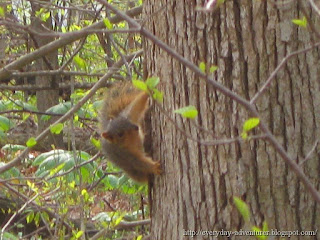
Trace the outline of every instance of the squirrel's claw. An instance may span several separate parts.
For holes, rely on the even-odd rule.
[[[162,170],[161,166],[160,161],[158,161],[154,163],[154,172],[152,172],[156,175],[161,175],[163,171]]]

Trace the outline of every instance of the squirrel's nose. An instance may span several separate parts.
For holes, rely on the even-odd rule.
[[[103,132],[101,135],[102,137],[110,142],[114,141],[113,140],[113,136],[109,134],[107,133],[109,132]]]

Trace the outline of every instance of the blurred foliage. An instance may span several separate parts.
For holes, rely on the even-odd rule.
[[[44,224],[52,230],[51,234],[60,239],[80,239],[84,234],[74,220],[81,217],[93,222],[95,229],[110,228],[111,235],[99,239],[111,239],[126,236],[128,232],[114,229],[123,219],[130,220],[137,220],[142,219],[142,215],[148,217],[148,209],[145,203],[141,206],[141,196],[147,197],[147,186],[135,183],[122,173],[119,169],[100,157],[91,162],[94,153],[76,149],[60,150],[52,146],[47,146],[53,150],[45,152],[30,151],[24,158],[21,165],[14,167],[0,175],[0,185],[4,184],[2,195],[11,199],[20,198],[12,189],[31,199],[33,203],[42,208],[41,212],[34,208],[31,203],[19,213],[26,223],[38,227]],[[119,61],[122,57],[138,50],[141,46],[141,38],[136,34],[120,33],[109,35],[102,33],[88,34],[81,47],[81,41],[77,41],[57,50],[59,68],[67,63],[64,71],[81,73],[62,78],[63,82],[70,83],[71,79],[76,83],[94,83],[100,78],[90,74],[105,74],[112,63]],[[69,1],[53,0],[49,2],[38,2],[39,8],[35,11],[30,1],[10,1],[6,4],[0,5],[0,18],[11,21],[18,26],[30,27],[32,22],[30,17],[34,15],[43,21],[50,21],[54,32],[61,34],[77,31],[98,21],[104,20],[108,29],[119,29],[124,30],[129,28],[126,22],[111,24],[109,20],[112,15],[97,2],[84,0]],[[36,91],[1,90],[0,97],[0,135],[2,147],[0,153],[0,167],[12,160],[20,154],[26,147],[37,143],[34,135],[29,139],[25,146],[6,143],[6,136],[20,124],[31,118],[37,124],[40,119],[47,121],[54,115],[63,115],[83,97],[87,94],[87,89],[77,88],[73,91],[67,90],[60,95],[59,104],[50,108],[44,113],[38,114]],[[50,128],[52,134],[58,134],[62,128],[70,125],[82,129],[89,129],[92,133],[91,142],[96,154],[100,145],[94,134],[97,128],[97,112],[100,106],[103,90],[99,90],[95,97],[86,102],[70,121]],[[28,35],[24,30],[16,31],[8,26],[0,28],[0,36],[5,39],[7,46],[4,53],[4,63],[1,67],[35,50],[33,39],[38,37]],[[124,65],[109,81],[115,81],[127,79],[140,79],[142,70],[142,58],[136,58],[130,63],[130,67]],[[4,232],[4,239],[20,239],[27,234],[21,227],[21,222],[12,221]],[[12,87],[24,84],[35,85],[35,78],[27,76],[21,83],[21,78],[12,77],[5,83]],[[113,2],[119,9],[124,10],[142,5],[142,1],[124,2]],[[71,226],[72,233],[59,221],[47,213],[52,212],[58,214],[63,221]],[[30,239],[51,239],[48,235],[39,233],[32,234]],[[27,72],[34,71],[35,63],[30,62],[20,72]],[[142,235],[141,228],[137,227],[129,232],[138,236]],[[5,213],[11,216],[20,209],[10,209]],[[79,51],[74,54],[79,45]],[[6,222],[1,222],[3,228]]]

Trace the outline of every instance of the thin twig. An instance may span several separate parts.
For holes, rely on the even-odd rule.
[[[53,75],[70,76],[80,76],[97,77],[101,77],[105,74],[101,73],[90,73],[84,72],[70,71],[52,70],[47,70],[41,71],[41,70],[39,71],[20,72],[15,72],[15,71],[11,73],[12,75],[12,77],[23,77],[42,76],[49,76]]]
[[[1,239],[3,239],[3,235],[6,230],[6,229],[11,223],[15,217],[19,214],[32,202],[39,196],[39,193],[37,193],[37,194],[26,202],[19,210],[14,213],[3,227],[1,230],[0,240]]]
[[[70,57],[59,69],[59,71],[63,71],[67,66],[69,64],[70,64],[73,59],[76,55],[82,48],[85,42],[86,42],[87,36],[82,39],[81,40],[74,52],[72,53]]]
[[[60,216],[56,213],[50,210],[49,209],[39,205],[33,201],[31,201],[30,204],[40,211],[43,211],[47,213],[51,218],[60,219]],[[7,183],[3,183],[4,188],[5,187],[15,195],[19,196],[19,197],[25,201],[29,201],[29,197],[26,196],[14,188],[10,186],[11,185]],[[72,227],[66,222],[63,220],[62,219],[61,224],[63,224],[68,230],[72,231]]]
[[[0,82],[9,77],[12,71],[20,69],[29,63],[35,60],[40,58],[45,55],[49,52],[56,50],[64,46],[80,39],[90,34],[86,31],[104,29],[105,25],[104,21],[100,21],[96,23],[82,29],[78,31],[67,33],[59,39],[51,42],[32,52],[23,56],[7,65],[0,70]],[[126,12],[128,15],[135,16],[142,12],[142,7],[138,7],[129,10]],[[111,23],[116,23],[120,22],[123,18],[116,16],[109,19]]]
[[[45,112],[34,111],[25,109],[21,109],[23,110],[12,110],[2,111],[1,110],[0,115],[11,113],[27,113],[40,115],[55,116],[63,116],[64,114],[55,113]],[[97,122],[98,121],[97,119],[87,118],[79,117],[79,119],[87,121]]]
[[[315,4],[313,0],[309,0],[309,2],[313,9],[315,10],[319,17],[320,17],[320,10],[316,4]]]
[[[313,146],[307,155],[299,164],[301,166],[310,158],[312,154],[315,150],[317,146],[319,141],[317,140],[316,140]]]
[[[54,178],[60,177],[68,174],[77,169],[78,169],[83,166],[93,162],[94,161],[101,155],[99,151],[97,154],[96,154],[90,159],[74,166],[68,170],[62,173],[56,174],[46,179],[46,181],[48,181]]]
[[[286,64],[289,59],[295,56],[309,51],[319,46],[320,46],[320,42],[317,43],[304,49],[293,52],[288,55],[284,58],[283,58],[281,62],[271,74],[265,83],[259,90],[252,99],[251,98],[250,104],[255,104],[255,103],[260,96],[265,92],[270,85],[272,81],[275,77],[281,68]]]
[[[258,135],[248,136],[247,139],[242,138],[244,137],[239,136],[234,138],[228,139],[222,139],[210,141],[205,141],[201,142],[202,145],[209,146],[215,146],[229,144],[237,142],[244,142],[254,140],[266,139],[267,137],[267,135],[263,134],[265,135]]]
[[[23,236],[23,239],[31,239],[32,236],[40,232],[45,229],[46,229],[46,226],[41,226],[43,227],[40,227],[34,231],[29,234]]]

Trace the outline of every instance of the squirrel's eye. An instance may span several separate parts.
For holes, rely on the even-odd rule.
[[[124,133],[122,132],[120,133],[118,133],[118,137],[121,137],[119,138],[123,137]]]

